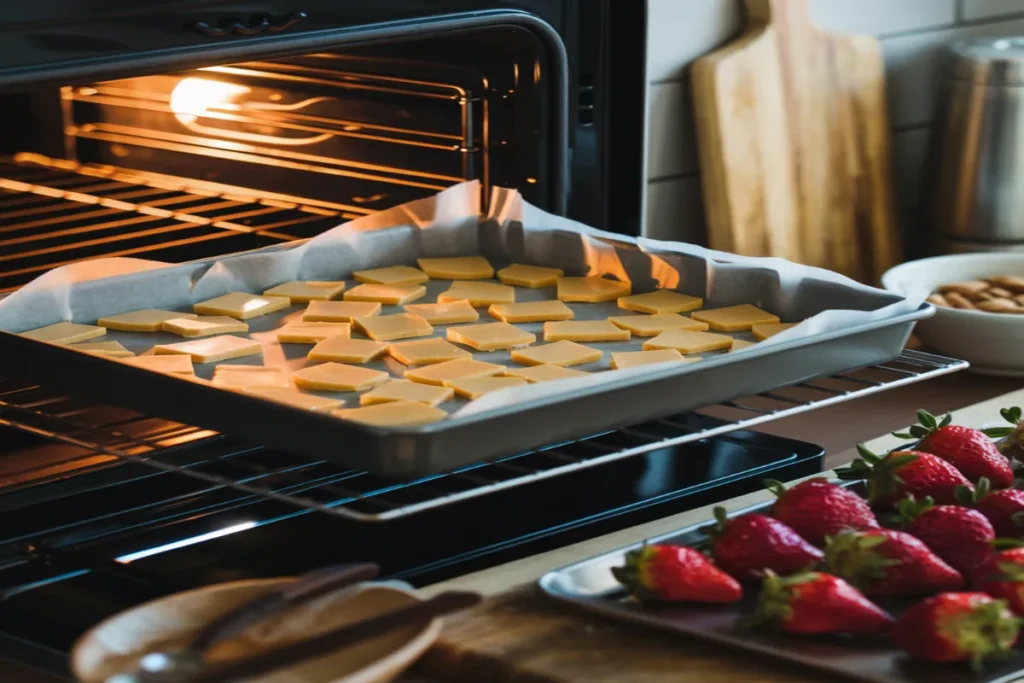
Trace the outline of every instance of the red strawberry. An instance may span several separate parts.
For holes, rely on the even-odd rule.
[[[898,451],[881,456],[872,453],[862,445],[858,445],[859,458],[845,468],[836,469],[836,473],[841,479],[848,480],[866,479],[868,484],[868,501],[873,504],[894,504],[909,494],[919,498],[929,496],[939,504],[951,504],[955,502],[955,491],[958,486],[970,486],[968,480],[953,466],[934,455],[915,451]]]
[[[1009,654],[1017,640],[1019,627],[1018,621],[1002,600],[996,600],[983,593],[975,592],[945,593],[931,597],[915,605],[906,611],[890,631],[893,643],[916,657],[936,662],[970,661],[977,669],[988,659]]]
[[[670,601],[684,601],[708,603],[729,603],[739,601],[743,594],[742,588],[736,580],[720,570],[705,556],[695,549],[683,546],[659,545],[645,545],[639,550],[627,552],[625,566],[611,568],[615,578],[640,598]]]
[[[912,595],[958,589],[963,586],[963,576],[933,553],[922,541],[905,532],[883,529],[858,532],[847,531],[829,539],[825,549],[826,566],[830,572],[847,580],[868,595]]]
[[[999,489],[1011,487],[1014,481],[1014,474],[1009,461],[1000,451],[993,440],[982,431],[962,426],[950,424],[953,416],[947,414],[941,421],[926,411],[918,410],[919,424],[910,427],[909,433],[897,433],[896,436],[911,439],[920,439],[914,450],[932,454],[950,463],[970,480],[976,482],[982,477],[987,478],[993,487]]]
[[[771,512],[772,516],[793,528],[807,541],[818,546],[823,545],[825,537],[846,529],[862,530],[880,527],[868,503],[847,488],[833,484],[822,478],[815,478],[800,483],[788,490],[779,482],[771,480],[765,482],[770,490],[778,496]]]
[[[1024,491],[1017,489],[1004,489],[996,491],[988,492],[987,480],[980,481],[974,494],[965,489],[962,493],[957,493],[964,504],[970,504],[973,500],[973,507],[987,518],[998,536],[1009,538],[1020,537],[1024,531],[1021,526],[1016,520],[1024,521]]]
[[[1020,616],[1024,616],[1024,547],[1018,547],[992,554],[974,573],[973,587],[977,590],[985,593],[994,598],[1006,600],[1010,609]]]
[[[919,501],[909,495],[898,506],[897,521],[905,531],[925,543],[927,547],[956,570],[966,575],[983,562],[992,552],[992,542],[995,538],[993,527],[983,514],[966,507],[950,505],[935,506],[929,497]]]
[[[736,578],[742,580],[760,577],[766,569],[781,575],[788,575],[807,569],[823,560],[823,553],[803,539],[791,528],[779,521],[761,514],[746,514],[733,519],[727,518],[724,508],[715,508],[716,524],[705,530],[713,539],[711,553],[719,568]]]
[[[890,626],[894,621],[892,617],[873,603],[843,579],[819,572],[805,572],[783,578],[769,571],[765,577],[756,612],[743,623],[750,625],[768,625],[790,634],[859,633],[876,631]]]

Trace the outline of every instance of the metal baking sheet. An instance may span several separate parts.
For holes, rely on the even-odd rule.
[[[1024,652],[988,665],[981,674],[974,674],[968,664],[936,664],[915,659],[893,647],[882,637],[797,637],[762,631],[738,631],[736,627],[741,616],[750,613],[756,600],[756,590],[747,590],[743,601],[735,605],[715,606],[685,605],[643,605],[629,597],[611,574],[611,567],[622,565],[626,553],[643,546],[642,542],[548,572],[539,581],[540,588],[551,597],[604,616],[762,654],[807,666],[826,674],[829,681],[837,676],[870,683],[1007,683],[1024,680]],[[702,547],[708,538],[700,529],[714,522],[710,520],[647,540],[648,542]],[[913,601],[878,601],[879,605],[896,615],[911,605]],[[772,504],[768,502],[732,512],[730,518],[753,512],[766,513]],[[859,483],[847,483],[863,494]]]

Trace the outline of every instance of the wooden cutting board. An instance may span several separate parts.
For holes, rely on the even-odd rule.
[[[746,255],[775,256],[836,271],[875,285],[883,271],[901,261],[891,174],[890,133],[886,104],[884,65],[879,42],[868,36],[834,34],[820,30],[810,23],[806,0],[746,0],[746,26],[736,41],[695,61],[692,67],[692,83],[709,243],[712,248]]]

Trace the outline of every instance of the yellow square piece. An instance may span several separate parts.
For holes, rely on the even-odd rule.
[[[275,331],[276,337],[280,343],[316,344],[326,339],[334,337],[349,338],[351,327],[350,323],[306,322],[299,323],[288,323]]]
[[[734,340],[733,345],[730,350],[730,352],[735,352],[744,349],[756,346],[758,343],[749,341],[742,340]]]
[[[640,351],[630,352],[615,352],[611,354],[611,369],[622,369],[651,364],[674,361],[687,363],[697,361],[701,358],[685,358],[678,350],[672,348]]]
[[[698,311],[692,314],[693,319],[707,323],[712,330],[727,331],[739,331],[750,330],[754,324],[765,323],[780,323],[780,318],[755,306],[747,304],[742,304],[734,306]]]
[[[292,304],[306,303],[316,300],[332,300],[345,289],[346,285],[344,281],[290,281],[278,285],[263,292],[264,296],[276,296],[287,297]]]
[[[652,292],[623,297],[618,300],[618,306],[623,309],[653,314],[681,313],[699,309],[703,304],[703,299],[668,290],[657,290]]]
[[[545,364],[522,368],[507,368],[503,375],[522,378],[532,383],[544,381],[550,381],[564,379],[570,379],[589,375],[591,373],[555,365]]]
[[[478,377],[496,376],[505,370],[505,366],[469,359],[459,359],[431,365],[410,370],[405,373],[405,378],[412,381],[426,384],[441,385],[450,380]]]
[[[302,322],[350,322],[359,317],[366,317],[378,315],[382,305],[378,302],[334,301],[311,301],[302,316]]]
[[[389,346],[387,343],[361,339],[353,339],[341,337],[335,337],[326,339],[316,344],[311,351],[307,354],[307,358],[312,361],[329,361],[347,363],[366,363],[386,353]]]
[[[103,327],[65,322],[55,324],[23,332],[19,336],[42,342],[56,344],[70,344],[100,337],[106,335],[106,328]]]
[[[187,355],[144,355],[124,359],[123,362],[153,371],[172,374],[194,375],[192,358]]]
[[[675,349],[684,354],[695,353],[717,350],[726,350],[731,348],[734,340],[729,336],[705,332],[684,330],[669,330],[643,343],[642,350]]]
[[[488,310],[491,317],[504,322],[517,323],[570,320],[574,318],[574,312],[561,301],[557,300],[541,301],[491,305]]]
[[[382,384],[390,379],[390,375],[386,372],[331,362],[308,367],[295,371],[292,376],[295,385],[303,389],[323,391],[360,391]]]
[[[415,301],[426,295],[426,288],[422,285],[398,285],[360,284],[345,292],[343,297],[345,301],[368,302],[376,302],[380,304],[399,305]]]
[[[463,300],[467,301],[473,306],[486,306],[494,304],[510,303],[515,301],[515,292],[514,288],[501,284],[485,282],[471,282],[455,281],[448,290],[438,295],[437,299],[438,303],[445,303]]]
[[[153,346],[155,354],[185,354],[190,356],[195,363],[206,363],[260,354],[262,350],[262,344],[258,341],[227,335],[219,336],[179,343]]]
[[[475,322],[479,320],[479,314],[468,300],[458,300],[450,302],[429,304],[411,304],[403,307],[406,312],[419,315],[432,325],[438,325]]]
[[[497,322],[447,328],[447,339],[452,342],[460,343],[481,351],[489,351],[514,348],[529,345],[536,341],[536,335],[506,323]]]
[[[243,388],[244,392],[261,398],[286,404],[297,408],[319,412],[325,412],[343,406],[344,400],[311,395],[302,393],[291,387],[288,388],[257,386]]]
[[[603,356],[603,351],[595,349],[570,341],[558,341],[553,343],[511,351],[511,357],[514,362],[526,365],[535,365],[548,364],[560,366],[568,366],[600,361]]]
[[[611,317],[607,319],[618,327],[628,330],[635,336],[654,336],[668,329],[687,329],[699,331],[704,331],[708,329],[707,323],[695,321],[688,317],[673,313],[669,314],[639,315]]]
[[[491,392],[511,387],[524,385],[528,382],[523,378],[507,376],[489,377],[467,378],[449,381],[444,384],[453,389],[455,393],[466,398],[473,400]]]
[[[450,388],[419,383],[406,380],[391,380],[360,396],[360,405],[371,405],[403,400],[412,401],[435,407],[444,402],[453,398],[454,390]]]
[[[412,401],[395,401],[373,405],[332,411],[332,414],[343,419],[378,427],[387,427],[418,426],[438,421],[447,417],[447,413],[441,409]]]
[[[390,355],[400,362],[406,365],[425,365],[463,358],[472,358],[472,353],[460,348],[441,338],[425,339],[391,344],[389,348]]]
[[[220,365],[215,367],[212,379],[212,383],[219,386],[235,388],[254,387],[275,387],[292,389],[292,385],[286,373],[281,369],[247,365]]]
[[[192,308],[196,314],[214,316],[226,316],[243,320],[265,315],[288,307],[292,303],[288,297],[278,296],[259,296],[241,292],[232,292],[219,297],[195,304]]]
[[[427,336],[433,333],[433,327],[422,317],[408,313],[399,313],[390,315],[356,318],[355,323],[367,336],[376,341],[389,341],[408,338]]]
[[[520,264],[515,264],[497,271],[497,278],[506,285],[520,286],[530,288],[538,288],[555,286],[558,280],[565,273],[560,269]]]
[[[99,318],[97,325],[110,329],[122,331],[151,332],[161,331],[163,322],[178,318],[196,318],[194,314],[176,312],[158,309],[146,309]]]
[[[758,340],[762,341],[791,328],[796,326],[799,323],[756,323],[751,326],[752,335]]]
[[[191,316],[164,321],[160,326],[163,331],[187,338],[192,338],[249,331],[248,324],[227,316]]]
[[[559,279],[557,283],[557,299],[568,302],[605,302],[629,295],[631,291],[631,284],[600,277],[569,277]]]
[[[608,320],[601,321],[561,321],[544,323],[544,341],[558,341],[562,340],[577,341],[624,341],[630,339],[630,331],[617,326]]]
[[[468,257],[438,258],[422,258],[417,260],[419,267],[428,274],[431,279],[472,280],[487,279],[494,276],[494,271],[491,265],[484,257],[478,256]]]
[[[359,282],[375,284],[392,285],[412,285],[423,284],[429,280],[429,276],[421,270],[408,266],[392,266],[353,272],[353,278]]]
[[[103,342],[88,342],[69,345],[69,347],[78,350],[97,355],[119,358],[126,358],[136,355],[117,341],[105,341]]]

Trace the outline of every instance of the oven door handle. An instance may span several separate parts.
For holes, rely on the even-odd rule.
[[[204,21],[196,21],[189,25],[191,29],[208,36],[215,37],[225,37],[231,35],[252,36],[267,32],[280,32],[307,18],[306,12],[292,12],[276,19],[266,15],[261,16],[258,23],[248,25],[238,22],[224,28],[214,26]]]

